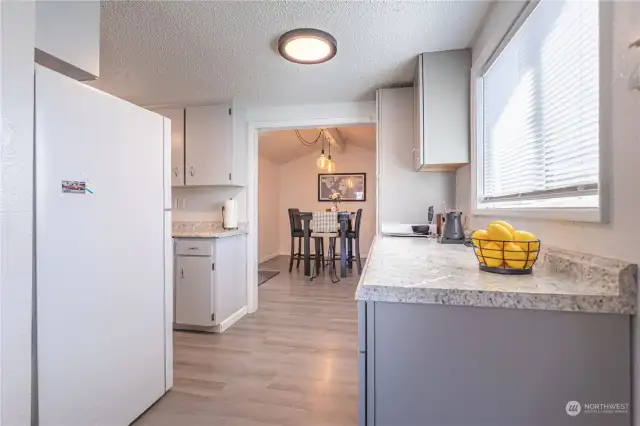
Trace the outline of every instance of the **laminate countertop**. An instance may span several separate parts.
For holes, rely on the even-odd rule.
[[[356,300],[371,301],[524,309],[621,314],[636,314],[637,265],[620,261],[553,248],[543,248],[531,275],[509,276],[480,271],[472,248],[461,245],[442,245],[432,239],[379,236],[374,242],[356,292]]]
[[[247,234],[248,232],[248,227],[246,223],[240,223],[238,229],[224,229],[221,222],[174,222],[172,228],[172,236],[175,238],[221,238]]]

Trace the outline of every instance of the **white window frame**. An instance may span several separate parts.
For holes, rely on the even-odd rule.
[[[595,208],[537,208],[531,207],[491,208],[481,206],[483,178],[483,160],[482,156],[484,139],[482,109],[483,101],[483,93],[482,74],[488,64],[497,57],[538,4],[539,0],[527,1],[502,38],[482,52],[475,60],[471,72],[471,92],[472,96],[471,107],[471,162],[471,209],[474,216],[516,217],[567,221],[609,223],[612,131],[612,93],[611,84],[613,71],[612,34],[612,2],[599,1],[599,41],[600,45],[599,60],[600,85],[599,90],[600,123],[599,146],[599,179],[598,188],[599,206]],[[490,55],[482,55],[486,50],[492,48]]]

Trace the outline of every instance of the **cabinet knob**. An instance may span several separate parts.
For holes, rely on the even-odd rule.
[[[176,168],[173,168],[173,173],[175,177],[178,177],[178,167],[174,167]]]
[[[190,174],[192,177],[195,176],[195,169],[192,165],[190,168]]]
[[[185,268],[181,267],[181,278],[184,279],[184,269]]]

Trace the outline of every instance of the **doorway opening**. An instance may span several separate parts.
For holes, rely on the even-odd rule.
[[[375,234],[376,212],[376,130],[374,123],[333,127],[295,128],[258,131],[258,263],[259,285],[263,284],[277,274],[284,274],[276,280],[294,280],[303,282],[311,279],[308,263],[314,264],[318,256],[318,267],[314,274],[321,276],[334,266],[336,279],[345,278],[360,271],[357,260],[365,258]],[[329,212],[333,210],[351,214],[348,219],[348,233],[344,258],[341,257],[341,245],[336,238],[334,262],[330,261],[329,252],[330,240],[315,245],[317,237],[309,242],[309,251],[305,250],[303,226],[299,213],[310,215],[314,212]],[[346,268],[342,268],[341,262],[346,262]]]

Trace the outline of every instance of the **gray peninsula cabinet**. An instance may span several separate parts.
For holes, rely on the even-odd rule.
[[[377,237],[356,293],[358,308],[359,408],[359,426],[631,426],[631,315],[635,313],[635,266],[607,260],[588,258],[597,266],[582,275],[592,281],[582,281],[557,272],[552,265],[568,264],[570,253],[547,252],[548,263],[542,262],[532,276],[513,277],[482,273],[464,246],[443,245],[424,239]],[[573,273],[579,267],[592,268],[592,264],[572,265]],[[602,277],[594,277],[596,269],[603,272]]]

